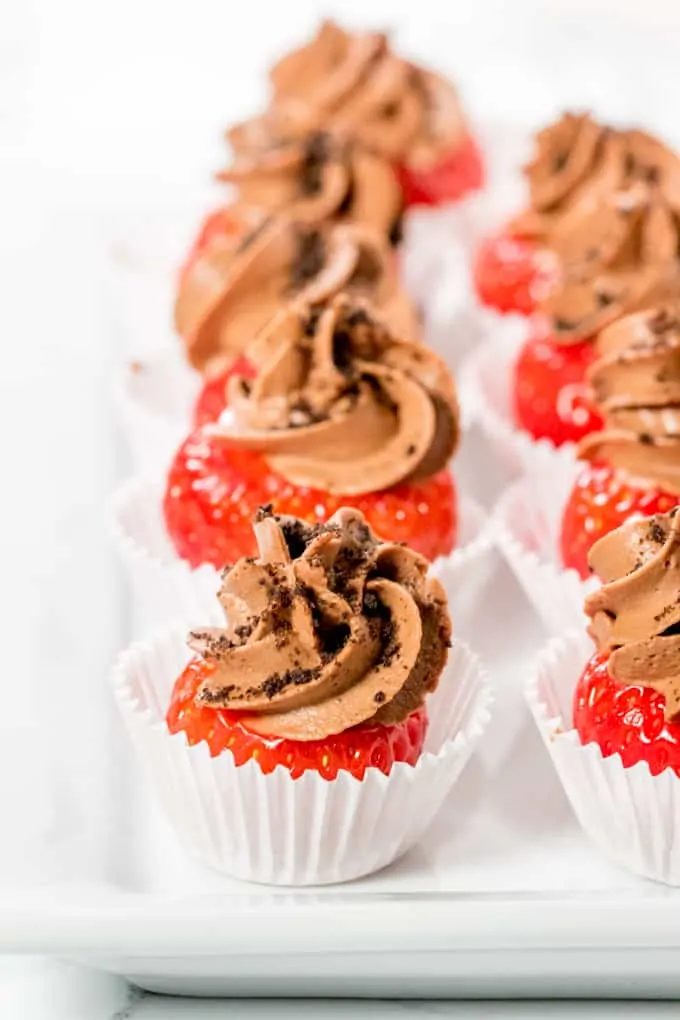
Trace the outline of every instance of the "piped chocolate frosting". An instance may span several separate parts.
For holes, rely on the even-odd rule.
[[[236,249],[233,244],[217,239],[200,254],[182,280],[175,308],[176,327],[184,341],[190,364],[206,374],[215,373],[234,360],[286,302],[297,296],[312,304],[323,303],[342,291],[370,299],[397,331],[416,336],[420,327],[415,309],[399,283],[388,241],[376,231],[354,225],[319,227],[273,216],[264,222]]]
[[[631,520],[595,543],[589,555],[589,565],[603,582],[602,587],[587,597],[584,608],[591,621],[589,631],[601,653],[609,653],[608,670],[613,678],[623,684],[637,684],[653,688],[665,696],[665,715],[670,721],[680,717],[680,512]]]
[[[427,693],[435,689],[445,664],[452,631],[445,593],[437,579],[427,577],[428,562],[416,552],[375,537],[359,511],[341,508],[325,525],[311,525],[292,517],[278,517],[264,507],[253,525],[260,555],[255,559],[242,559],[224,573],[219,598],[227,620],[225,627],[196,630],[189,635],[189,647],[215,666],[197,693],[197,703],[242,712],[242,722],[248,729],[265,735],[304,741],[318,740],[363,723],[389,724],[400,722],[423,705]]]
[[[285,308],[247,352],[258,373],[254,381],[234,377],[229,383],[228,406],[215,429],[234,446],[262,452],[276,472],[293,483],[343,495],[353,495],[385,489],[400,482],[429,477],[444,468],[455,451],[459,435],[458,408],[452,376],[444,363],[429,349],[395,334],[374,309],[343,294],[319,311],[300,301]]]
[[[597,349],[601,356],[589,370],[588,377],[594,400],[604,419],[604,429],[585,438],[579,446],[579,457],[609,463],[629,477],[680,496],[680,300],[623,318],[602,332],[597,341]]]

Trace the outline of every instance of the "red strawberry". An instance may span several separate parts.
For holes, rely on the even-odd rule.
[[[507,232],[503,232],[486,240],[478,249],[473,265],[473,275],[476,291],[482,302],[502,313],[514,312],[527,315],[536,309],[538,301],[548,292],[556,277],[556,269],[547,253],[538,250],[533,240]]]
[[[560,540],[562,561],[565,567],[575,569],[584,580],[590,575],[587,560],[588,552],[597,539],[617,528],[632,516],[649,515],[667,512],[678,504],[678,498],[655,487],[642,488],[631,484],[612,468],[602,464],[587,464],[580,473],[569,497],[563,515]]]
[[[232,376],[238,376],[250,379],[254,377],[255,370],[245,355],[241,355],[227,368],[212,378],[206,379],[195,405],[193,415],[193,424],[197,426],[216,422],[227,405],[227,385]]]
[[[619,753],[625,767],[630,767],[642,761],[648,763],[651,773],[656,775],[670,767],[680,778],[680,722],[667,722],[664,715],[665,697],[651,688],[640,685],[622,685],[610,676],[607,666],[607,655],[596,654],[589,661],[575,691],[574,702],[574,725],[583,744],[596,742],[605,757]]]
[[[235,244],[252,228],[252,224],[239,215],[236,210],[229,207],[221,207],[207,216],[180,270],[179,277],[180,286],[196,260],[208,246],[216,240],[227,238]]]
[[[432,166],[423,168],[406,165],[396,167],[402,189],[404,202],[406,208],[416,205],[426,205],[435,206],[462,198],[466,193],[481,188],[484,182],[484,167],[481,153],[474,139],[469,135],[456,150]]]
[[[543,320],[535,319],[532,323],[532,331],[514,366],[514,413],[517,424],[537,439],[546,438],[558,446],[570,441],[576,442],[586,435],[602,427],[602,419],[590,402],[589,389],[585,380],[586,371],[596,358],[595,346],[589,341],[566,345],[557,343],[549,334]]]
[[[431,560],[453,551],[457,531],[457,507],[455,490],[449,471],[444,471],[424,481],[401,484],[387,490],[358,496],[339,496],[305,487],[295,486],[273,472],[262,457],[249,451],[237,451],[206,426],[194,431],[178,451],[169,473],[164,501],[164,513],[169,534],[179,555],[195,568],[206,561],[219,568],[256,552],[252,524],[253,515],[260,505],[272,503],[276,512],[295,516],[311,522],[324,521],[342,506],[354,507],[362,511],[371,527],[383,539],[404,542]]]
[[[427,728],[427,716],[424,708],[414,712],[403,722],[392,725],[361,725],[322,740],[306,742],[265,737],[247,730],[239,720],[241,713],[197,705],[195,696],[204,678],[214,669],[214,665],[199,658],[193,658],[175,684],[166,718],[168,729],[172,734],[184,731],[190,746],[205,740],[213,757],[227,751],[231,753],[237,766],[254,759],[264,774],[270,774],[279,764],[287,769],[295,780],[307,771],[315,771],[327,780],[335,779],[340,771],[350,772],[357,780],[362,780],[367,769],[373,767],[388,775],[395,761],[415,765],[421,755]]]

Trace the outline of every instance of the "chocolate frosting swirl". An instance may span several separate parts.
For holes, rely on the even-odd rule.
[[[237,155],[232,165],[218,175],[219,179],[237,187],[239,201],[248,206],[262,209],[268,213],[282,213],[299,222],[318,224],[330,221],[355,223],[373,228],[394,238],[399,239],[402,202],[400,185],[392,166],[378,154],[322,131],[315,131],[302,138],[266,144]]]
[[[382,33],[348,33],[332,21],[325,21],[311,41],[278,61],[270,73],[273,95],[270,110],[264,116],[239,127],[230,137],[237,149],[255,144],[264,136],[287,137],[304,135],[310,131],[330,129],[358,141],[389,159],[405,163],[426,164],[435,160],[441,152],[454,150],[464,138],[466,129],[457,93],[449,81],[397,57],[390,49],[388,37]]]
[[[365,227],[343,225],[320,228],[278,217],[265,220],[237,249],[227,241],[216,240],[199,256],[182,279],[175,309],[176,328],[184,341],[190,364],[206,374],[217,372],[232,361],[279,310],[281,303],[297,296],[313,304],[322,303],[341,291],[368,298],[395,329],[408,335],[418,335],[419,325],[414,307],[400,286],[388,242],[379,234]]]
[[[298,304],[285,309],[247,353],[259,371],[254,382],[234,377],[229,383],[228,406],[216,429],[235,446],[263,452],[273,469],[293,483],[347,496],[378,491],[402,482],[430,476],[445,467],[455,450],[459,436],[457,399],[451,374],[436,354],[419,344],[395,337],[374,312],[342,295],[317,315],[311,307]]]
[[[594,336],[605,327],[623,316],[674,296],[680,292],[680,234],[678,217],[656,184],[637,182],[629,188],[612,193],[582,215],[571,217],[555,246],[563,270],[561,279],[542,304],[541,311],[548,317],[555,339],[566,344],[575,343]]]
[[[427,693],[435,689],[446,661],[452,630],[444,590],[436,579],[427,577],[428,561],[406,547],[381,541],[371,531],[359,511],[341,508],[325,525],[311,526],[294,517],[276,517],[265,507],[253,524],[260,557],[241,560],[225,572],[219,597],[227,619],[226,627],[191,632],[189,646],[215,666],[198,691],[196,703],[245,713],[240,720],[249,729],[269,736],[304,741],[323,739],[362,723],[389,724],[400,722],[423,705]]]
[[[578,455],[586,459],[608,462],[631,477],[656,485],[669,492],[680,495],[680,302],[670,304],[625,317],[602,332],[597,341],[597,349],[602,355],[589,370],[588,377],[594,400],[604,419],[605,430],[587,437],[580,444]]]
[[[680,717],[680,513],[674,512],[643,519],[632,519],[594,544],[589,555],[590,566],[603,582],[602,587],[587,597],[583,608],[591,620],[589,631],[601,653],[609,652],[608,669],[613,678],[623,684],[637,684],[653,688],[665,696],[665,716],[670,720]]]

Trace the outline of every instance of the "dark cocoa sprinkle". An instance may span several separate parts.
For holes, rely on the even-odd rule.
[[[200,631],[192,631],[189,637],[204,643],[206,649],[205,654],[207,658],[220,658],[228,651],[235,647],[234,642],[224,633],[216,635]]]
[[[562,152],[555,155],[553,162],[553,173],[559,173],[564,170],[568,162],[568,153]]]
[[[337,210],[337,214],[341,217],[348,215],[352,208],[354,200],[354,187],[353,182],[350,182],[342,202]]]
[[[214,691],[204,688],[198,693],[198,700],[203,703],[210,704],[218,703],[228,701],[235,689],[235,685],[228,685]]]
[[[654,440],[652,436],[648,433],[641,433],[638,437],[639,442],[644,445],[654,445]]]
[[[406,450],[406,452],[407,456],[411,456],[415,453],[417,448],[415,444],[409,444],[409,445]]]
[[[666,617],[674,612],[674,605],[668,605],[663,608],[661,612],[653,617],[654,621],[658,623],[664,620]]]
[[[393,222],[388,233],[388,239],[391,246],[396,247],[402,242],[404,235],[404,213],[402,209]]]
[[[294,290],[301,288],[318,274],[324,266],[326,258],[326,249],[323,236],[319,231],[309,230],[300,230],[297,239],[298,247],[297,256],[291,269],[291,285]]]
[[[305,336],[309,337],[313,337],[315,336],[319,321],[323,310],[321,306],[317,306],[310,309],[309,313],[305,319],[303,327]]]
[[[352,341],[350,334],[342,329],[337,329],[333,334],[332,351],[333,361],[335,366],[345,377],[350,378],[354,375]]]
[[[273,508],[273,504],[269,503],[260,506],[257,510],[254,517],[254,523],[260,523],[269,518],[274,516]]]
[[[316,527],[305,524],[304,522],[294,518],[288,518],[279,521],[285,541],[290,555],[292,559],[299,559],[304,553],[308,545],[316,535],[318,533]]]
[[[244,643],[252,633],[254,626],[252,622],[248,622],[237,627],[234,632],[237,637]]]
[[[383,704],[386,699],[386,694],[382,691],[377,691],[374,696],[374,702],[377,704]]]
[[[649,540],[658,544],[663,544],[666,539],[666,534],[663,528],[657,519],[653,518],[650,522],[648,530],[648,538]]]
[[[595,297],[598,308],[603,308],[607,307],[614,302],[614,296],[611,295],[605,292],[599,291],[601,292],[596,292]]]
[[[572,320],[569,320],[558,316],[553,319],[554,328],[559,332],[564,332],[571,331],[578,327],[579,323]]]
[[[345,318],[346,323],[348,327],[356,327],[360,325],[370,326],[374,323],[364,308],[355,308],[348,312]]]
[[[396,629],[391,619],[383,624],[382,633],[383,649],[377,663],[384,668],[390,667],[393,660],[398,654],[400,650],[400,646],[396,640]]]
[[[310,196],[317,194],[322,189],[324,167],[330,158],[330,143],[329,136],[324,132],[313,132],[306,141],[300,180],[300,188],[303,195]]]
[[[252,695],[264,694],[270,700],[291,685],[301,686],[311,682],[319,676],[320,668],[302,669],[298,667],[287,671],[282,674],[277,672],[271,675],[263,681],[259,688],[252,688]]]

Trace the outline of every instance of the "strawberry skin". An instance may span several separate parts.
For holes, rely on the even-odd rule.
[[[580,473],[565,506],[562,520],[560,543],[563,566],[568,569],[575,569],[584,580],[590,575],[587,559],[590,548],[598,539],[620,526],[632,516],[643,516],[666,513],[678,504],[678,498],[653,486],[644,489],[631,484],[609,466],[601,464],[587,464]]]
[[[169,472],[163,506],[166,526],[178,554],[193,567],[209,563],[220,569],[242,557],[256,554],[252,520],[259,506],[272,503],[276,513],[293,515],[310,523],[323,522],[343,505],[360,509],[377,535],[386,540],[405,543],[431,560],[450,553],[454,548],[458,525],[456,492],[450,472],[444,471],[424,481],[401,484],[379,492],[356,496],[342,496],[292,484],[272,471],[260,454],[235,449],[215,434],[210,426],[204,426],[192,432],[177,453]]]
[[[336,779],[339,772],[346,771],[359,780],[363,779],[368,768],[376,768],[387,775],[396,761],[415,766],[421,754],[427,729],[427,716],[424,707],[413,713],[403,722],[388,726],[363,724],[322,740],[306,742],[266,737],[247,730],[239,720],[239,713],[196,704],[195,698],[202,681],[214,670],[214,665],[200,658],[193,658],[175,683],[166,717],[167,727],[172,734],[184,732],[190,746],[206,741],[213,758],[227,751],[232,754],[237,767],[254,759],[264,774],[270,774],[278,765],[288,770],[294,780],[307,771],[314,771],[327,780]]]
[[[512,312],[528,315],[535,311],[538,299],[548,291],[556,275],[546,259],[540,255],[534,240],[505,231],[487,239],[478,248],[473,264],[473,280],[477,294],[482,303],[502,313]]]
[[[602,427],[602,419],[590,401],[589,390],[585,377],[587,369],[596,359],[595,346],[589,341],[572,344],[559,344],[551,337],[540,320],[532,322],[532,333],[523,347],[515,364],[513,389],[515,419],[519,427],[527,431],[536,439],[546,438],[558,447],[567,442],[577,442],[584,436]]]
[[[646,762],[654,776],[670,767],[680,778],[680,722],[667,722],[664,714],[665,700],[663,695],[652,689],[641,685],[621,685],[609,675],[606,655],[596,654],[589,660],[576,688],[573,707],[574,725],[583,744],[596,742],[605,757],[620,754],[624,767],[630,767],[640,762]]]
[[[425,205],[434,206],[459,199],[469,192],[481,188],[484,183],[484,165],[479,147],[471,136],[467,136],[460,146],[453,152],[430,167],[421,168],[405,165],[396,167],[403,193],[405,209],[417,205]]]

